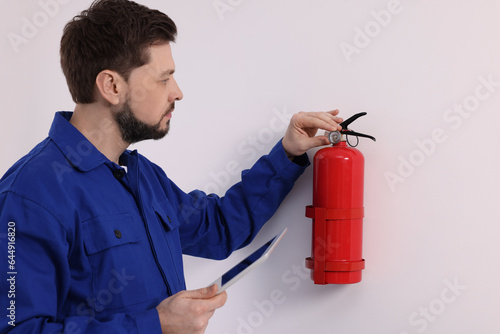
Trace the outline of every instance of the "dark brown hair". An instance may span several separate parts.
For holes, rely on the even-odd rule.
[[[74,102],[81,104],[91,103],[95,101],[94,92],[96,76],[105,69],[116,71],[127,81],[132,70],[149,62],[148,46],[155,44],[161,44],[175,41],[177,30],[175,23],[165,14],[157,10],[153,10],[132,1],[124,0],[95,0],[89,9],[85,10],[75,17],[65,26],[60,46],[61,66]]]

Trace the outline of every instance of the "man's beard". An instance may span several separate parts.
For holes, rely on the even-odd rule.
[[[175,103],[172,103],[170,107],[162,116],[161,120],[155,125],[150,125],[143,122],[136,118],[131,109],[128,97],[124,104],[118,112],[114,113],[115,119],[119,127],[121,134],[123,140],[130,144],[139,142],[143,140],[152,139],[157,140],[166,136],[170,128],[170,120],[167,121],[167,125],[165,129],[161,129],[161,124],[164,116],[173,111],[175,107]]]

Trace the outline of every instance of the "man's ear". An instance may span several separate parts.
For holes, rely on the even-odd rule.
[[[109,70],[103,70],[97,75],[96,80],[96,87],[97,93],[101,94],[101,97],[112,105],[118,105],[125,98],[126,94],[126,83],[124,79],[117,72]]]

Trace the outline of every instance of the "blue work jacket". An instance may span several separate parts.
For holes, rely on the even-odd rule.
[[[197,190],[185,194],[168,178],[162,169],[135,151],[126,151],[120,158],[120,165],[113,163],[95,148],[70,122],[72,112],[58,112],[55,117],[48,137],[14,165],[0,180],[0,206],[1,308],[0,332],[27,333],[162,333],[156,306],[165,298],[185,289],[182,254],[215,259],[224,259],[233,251],[250,243],[264,223],[271,217],[309,162],[306,155],[296,158],[293,163],[287,158],[280,141],[269,154],[259,159],[251,169],[242,172],[242,179],[222,197]]]

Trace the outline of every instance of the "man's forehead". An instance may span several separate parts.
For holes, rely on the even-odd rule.
[[[165,44],[157,45],[152,45],[149,47],[150,61],[145,66],[149,71],[153,71],[158,75],[172,75],[175,71],[175,64],[172,55],[170,45],[169,43]]]

